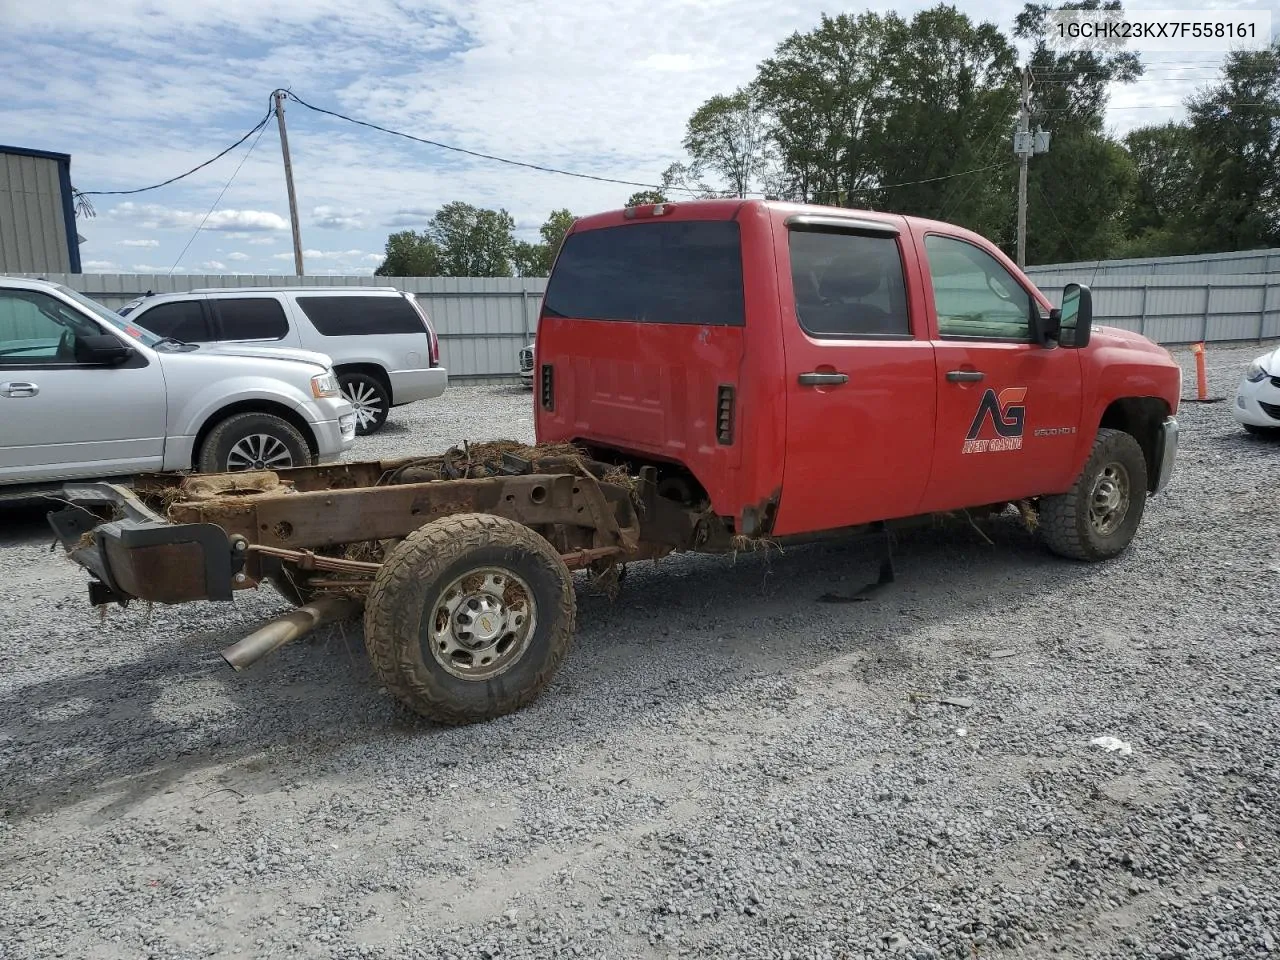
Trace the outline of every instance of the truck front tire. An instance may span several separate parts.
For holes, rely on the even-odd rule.
[[[238,472],[245,470],[270,470],[307,466],[312,463],[312,456],[306,440],[296,427],[277,415],[258,412],[233,414],[215,426],[202,443],[196,461],[197,470],[202,473]]]
[[[1045,497],[1040,500],[1038,525],[1044,540],[1052,551],[1067,558],[1088,561],[1100,561],[1116,557],[1129,546],[1142,519],[1148,491],[1147,465],[1141,446],[1130,434],[1112,428],[1101,428],[1098,432],[1089,459],[1070,490],[1065,494]]]
[[[434,521],[410,534],[390,552],[376,576],[364,609],[366,646],[375,673],[390,692],[416,713],[438,722],[453,725],[486,720],[514,712],[535,700],[553,677],[571,646],[577,608],[571,573],[549,542],[532,530],[514,521],[488,514],[460,514]]]

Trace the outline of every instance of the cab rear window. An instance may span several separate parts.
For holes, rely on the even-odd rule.
[[[726,326],[744,326],[744,294],[739,224],[733,221],[670,221],[637,223],[578,232],[567,237],[548,282],[543,307],[546,315],[587,320]]]

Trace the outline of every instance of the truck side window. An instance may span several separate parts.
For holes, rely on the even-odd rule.
[[[903,267],[896,238],[844,232],[792,229],[789,236],[791,269],[796,310],[800,326],[806,333],[818,338],[849,338],[910,335]]]
[[[1032,304],[1031,296],[997,260],[975,245],[952,237],[928,235],[925,240],[941,337],[979,338],[1023,341],[1031,339],[1030,323]]]

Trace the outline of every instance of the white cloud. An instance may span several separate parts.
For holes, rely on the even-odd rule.
[[[0,129],[21,129],[27,141],[73,152],[73,181],[82,190],[129,189],[171,178],[237,140],[265,114],[268,92],[284,83],[318,106],[467,149],[619,179],[654,183],[668,163],[681,158],[685,122],[700,103],[746,82],[786,36],[818,25],[826,0],[626,0],[577,8],[554,0],[431,0],[414,5],[398,0],[191,0],[179,5],[146,0],[58,0],[53,5],[0,0],[7,35],[22,36],[22,46],[0,43],[0,71],[7,94],[0,102]],[[453,153],[319,115],[290,102],[289,131],[305,244],[380,250],[390,229],[422,229],[440,204],[455,200],[508,211],[521,224],[541,224],[551,209],[566,207],[579,215],[618,207],[636,187],[559,176]],[[289,244],[289,221],[275,124],[271,124],[251,155],[246,145],[177,183],[136,198],[105,198],[92,225],[94,252],[133,246],[122,243],[157,230],[146,258],[172,263],[231,177],[237,175],[182,262],[196,263],[217,255],[209,230],[230,248],[254,245],[254,262],[292,271],[292,253],[269,257]],[[1146,56],[1153,78],[1114,91],[1113,131],[1183,115],[1177,104],[1193,86],[1213,78],[1218,56]],[[1009,31],[1023,0],[995,0],[962,8]],[[348,257],[322,261],[322,265],[373,264],[372,254]],[[912,0],[894,7],[906,17],[934,0]],[[1133,7],[1159,7],[1157,0],[1132,0]],[[146,144],[146,150],[122,150],[120,144]]]
[[[203,223],[203,229],[214,231],[268,231],[289,229],[289,222],[274,212],[255,210],[222,209],[213,211],[206,219],[205,214],[199,212],[174,209],[157,204],[140,204],[128,201],[117,205],[108,213],[112,218],[137,223],[145,229],[191,229]]]
[[[187,268],[181,266],[175,267],[149,265],[145,264],[136,264],[131,267],[132,272],[138,273],[161,274],[167,274],[171,272],[180,274],[189,272]]]
[[[343,251],[325,251],[314,249],[304,249],[303,254],[305,259],[332,260],[338,260],[354,258],[362,258],[366,255],[364,251],[357,249],[351,249]]]
[[[229,254],[227,258],[232,261],[240,262],[248,260],[252,258],[247,254],[239,251],[236,251]]]
[[[118,270],[118,266],[115,262],[107,260],[87,260],[82,263],[82,267],[85,271],[92,272],[114,272]]]
[[[209,260],[200,264],[201,269],[212,272],[221,272],[227,269],[226,264],[216,260]]]
[[[388,217],[382,221],[384,226],[393,227],[423,227],[437,211],[420,207],[398,208]]]
[[[381,263],[385,258],[385,254],[381,253],[368,253],[362,258],[367,261],[374,263]]]
[[[159,241],[155,239],[128,239],[119,241],[119,245],[128,247],[145,248],[155,248],[160,246]]]
[[[350,210],[324,205],[314,207],[312,214],[313,225],[322,229],[347,230],[358,230],[364,227],[364,217],[368,216],[368,211],[358,209]]]

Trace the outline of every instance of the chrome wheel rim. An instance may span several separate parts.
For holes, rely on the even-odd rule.
[[[342,394],[352,406],[356,415],[358,426],[365,428],[376,425],[383,412],[383,407],[378,392],[372,385],[362,382],[350,382],[342,387]]]
[[[1118,463],[1109,463],[1103,467],[1095,480],[1089,501],[1089,520],[1095,531],[1101,536],[1110,536],[1119,528],[1127,514],[1130,502],[1130,480],[1128,472],[1124,466]]]
[[[293,466],[293,457],[287,445],[277,437],[261,433],[247,436],[236,442],[229,452],[226,466],[229,473],[249,470],[265,470],[287,468]]]
[[[450,674],[463,680],[484,681],[505,672],[520,660],[528,648],[536,627],[536,604],[528,583],[507,569],[485,568],[472,571],[456,579],[441,592],[430,620],[429,646],[436,662]]]

